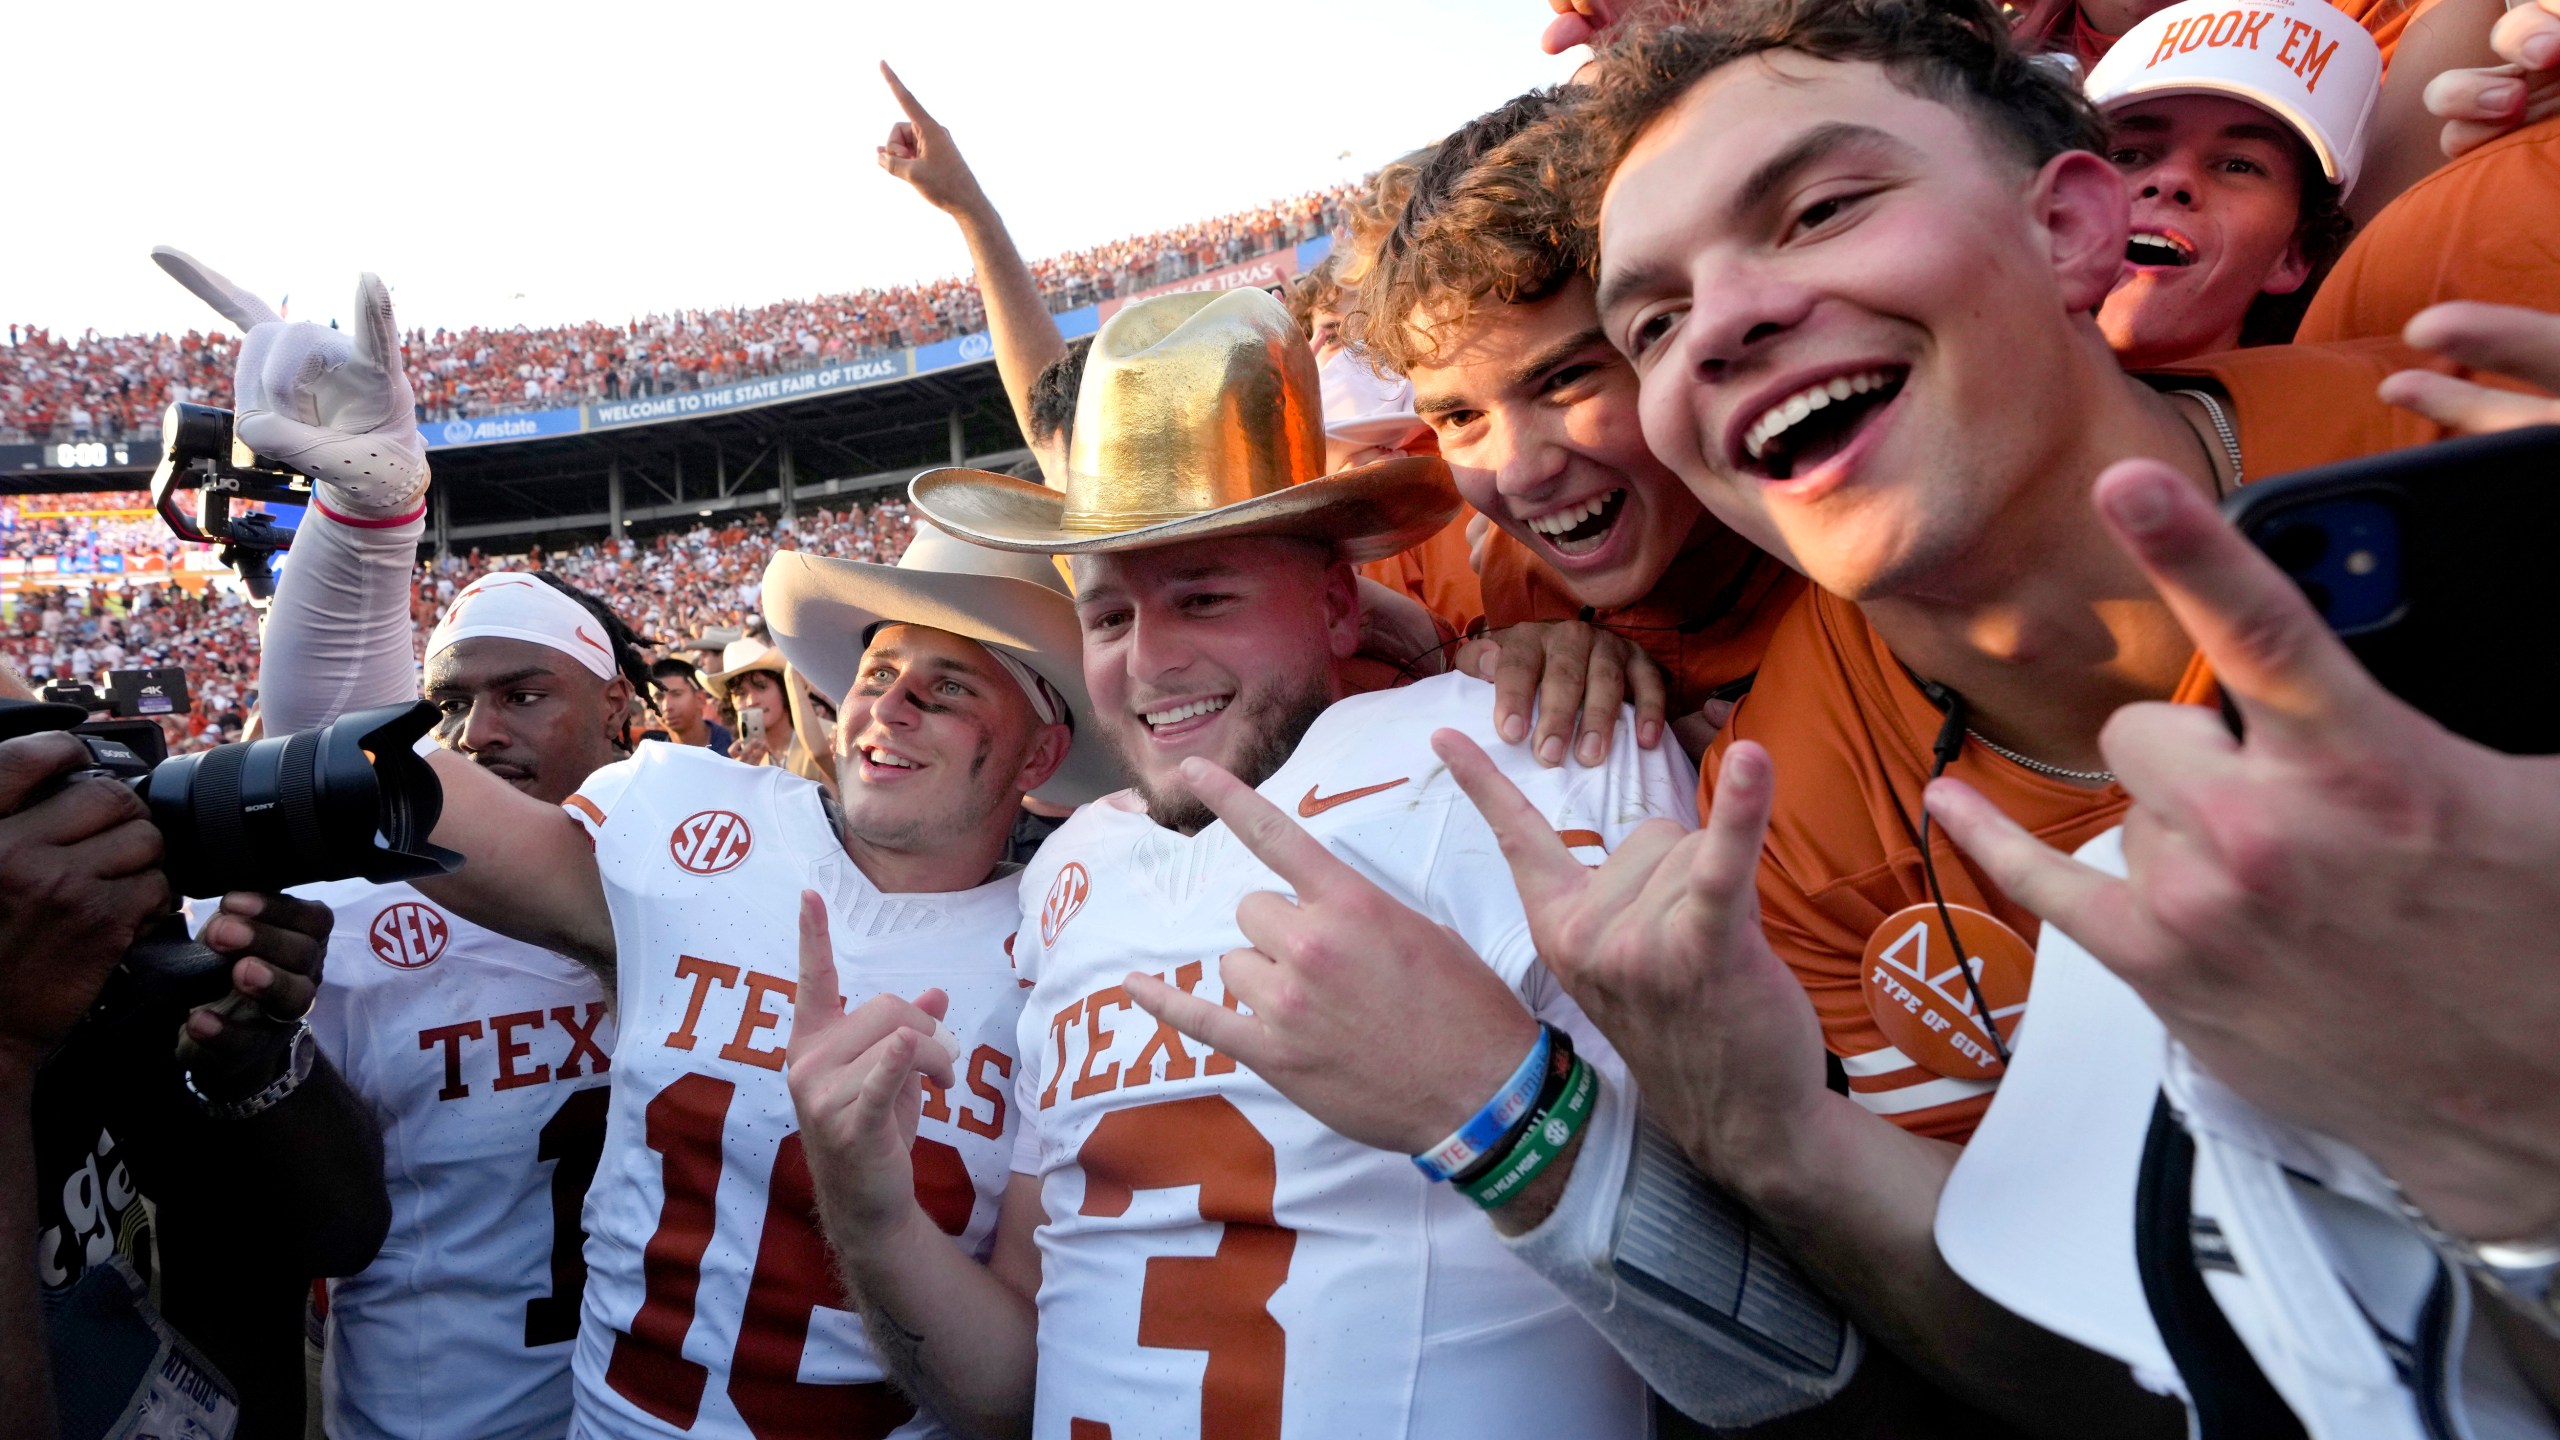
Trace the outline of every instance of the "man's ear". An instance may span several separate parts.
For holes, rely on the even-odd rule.
[[[1322,583],[1322,601],[1331,653],[1337,661],[1349,659],[1359,651],[1362,607],[1359,595],[1357,571],[1345,560],[1335,558],[1326,568]]]
[[[2101,155],[2076,149],[2053,157],[2038,172],[2030,199],[2034,213],[2045,234],[2048,252],[2068,314],[2084,315],[2097,310],[2122,276],[2129,233],[2130,196],[2121,173]]]
[[[626,675],[617,674],[602,690],[602,705],[606,718],[606,739],[617,748],[627,748],[630,735],[628,720],[634,688]]]
[[[1072,738],[1070,727],[1064,724],[1045,724],[1036,728],[1014,780],[1014,787],[1025,794],[1036,790],[1054,776],[1068,755]]]
[[[2298,232],[2289,240],[2285,250],[2260,287],[2263,294],[2277,296],[2293,294],[2309,281],[2312,267]]]

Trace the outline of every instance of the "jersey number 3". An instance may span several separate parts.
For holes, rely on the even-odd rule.
[[[1208,1440],[1279,1440],[1287,1337],[1266,1306],[1288,1275],[1298,1236],[1275,1223],[1276,1160],[1273,1148],[1228,1098],[1211,1095],[1111,1111],[1103,1116],[1077,1155],[1087,1182],[1082,1214],[1109,1218],[1126,1214],[1137,1191],[1197,1186],[1200,1218],[1224,1226],[1216,1252],[1209,1256],[1157,1256],[1146,1261],[1137,1339],[1143,1346],[1205,1351],[1199,1435]],[[1109,1425],[1079,1418],[1070,1423],[1076,1440],[1109,1440]]]
[[[890,1385],[808,1384],[797,1379],[814,1309],[843,1306],[823,1237],[814,1222],[814,1191],[798,1132],[780,1142],[769,1179],[761,1237],[727,1378],[728,1396],[758,1440],[855,1440],[886,1435],[913,1415],[913,1407]],[[658,1226],[642,1252],[645,1296],[626,1333],[616,1333],[605,1381],[628,1402],[679,1430],[692,1428],[709,1375],[708,1367],[682,1356],[683,1341],[694,1319],[702,1259],[713,1237],[725,1122],[735,1083],[696,1073],[678,1077],[649,1102],[645,1112],[646,1144],[661,1156],[663,1201]],[[945,1233],[961,1234],[967,1227],[976,1195],[961,1155],[948,1144],[919,1137],[913,1150],[918,1198]]]

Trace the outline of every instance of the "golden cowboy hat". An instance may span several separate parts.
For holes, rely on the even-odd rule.
[[[1038,674],[1067,703],[1073,736],[1066,759],[1048,781],[1031,794],[1056,805],[1077,806],[1128,784],[1109,745],[1102,741],[1081,669],[1081,632],[1071,599],[1054,565],[1045,559],[977,546],[930,529],[922,529],[895,566],[822,557],[791,549],[777,551],[764,573],[760,603],[781,656],[822,693],[836,697],[841,710],[858,677],[859,663],[874,629],[884,624],[905,624],[945,631],[1008,655]]]
[[[1279,535],[1325,539],[1354,564],[1394,555],[1438,533],[1463,507],[1444,461],[1434,456],[1389,459],[1327,475],[1318,371],[1307,343],[1278,301],[1257,287],[1140,300],[1116,313],[1096,335],[1078,396],[1062,491],[977,469],[940,469],[919,475],[909,487],[913,504],[933,524],[975,544],[1056,555],[1119,551],[1208,538]]]

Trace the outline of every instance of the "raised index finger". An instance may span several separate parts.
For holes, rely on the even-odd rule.
[[[1213,762],[1195,758],[1184,761],[1180,771],[1197,796],[1235,833],[1247,849],[1293,887],[1302,900],[1349,887],[1366,887],[1368,882],[1255,790]]]
[[[163,270],[245,332],[257,325],[282,318],[263,299],[245,290],[182,251],[166,246],[155,246],[150,254]]]
[[[2096,500],[2118,538],[2145,572],[2251,725],[2308,729],[2364,712],[2381,696],[2379,687],[2332,634],[2297,587],[2223,518],[2183,475],[2157,460],[2128,460],[2111,466],[2097,479]]]
[[[799,945],[799,979],[794,998],[793,1024],[795,1038],[813,1038],[838,1020],[843,1009],[833,957],[830,929],[824,902],[815,891],[801,891],[798,923]]]
[[[883,61],[880,66],[881,72],[901,109],[920,130],[933,124],[932,118],[887,62]]]
[[[1573,857],[1552,824],[1473,740],[1455,729],[1441,729],[1431,736],[1432,749],[1449,767],[1452,777],[1487,821],[1511,870],[1525,906],[1534,908],[1565,885],[1583,879],[1587,868]]]

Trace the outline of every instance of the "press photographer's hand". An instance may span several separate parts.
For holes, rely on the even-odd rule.
[[[255,1092],[280,1074],[295,1023],[308,1016],[320,984],[333,915],[326,905],[282,895],[238,892],[227,895],[197,937],[206,947],[231,959],[231,994],[191,1013],[179,1032],[178,1057],[201,1089],[222,1099]]]
[[[403,519],[420,510],[430,473],[387,287],[374,274],[363,275],[356,296],[353,334],[309,322],[286,322],[269,304],[182,252],[165,246],[153,249],[155,263],[244,332],[235,373],[235,435],[256,453],[313,477],[324,507],[361,520]]]
[[[81,777],[48,789],[92,762],[87,750],[73,734],[53,732],[0,741],[0,874],[0,1065],[31,1071],[79,1021],[143,924],[170,904],[169,888],[159,869],[161,838],[132,789],[109,778]]]

